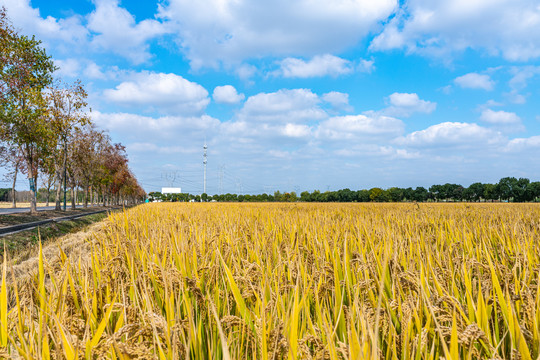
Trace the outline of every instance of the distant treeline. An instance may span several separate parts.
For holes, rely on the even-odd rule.
[[[493,201],[527,202],[540,200],[540,182],[532,182],[526,178],[505,177],[495,184],[476,182],[467,187],[457,184],[433,185],[427,189],[423,187],[410,188],[403,188],[393,187],[386,189],[376,187],[371,189],[357,190],[344,189],[336,191],[321,192],[317,190],[312,192],[304,191],[298,195],[294,192],[284,193],[277,191],[273,194],[244,195],[228,194],[210,196],[206,194],[196,195],[186,193],[178,194],[162,194],[158,192],[150,192],[149,201],[178,201],[182,202],[191,201],[244,202],[378,202],[393,202],[414,201],[418,202],[433,201],[466,201],[470,202]]]
[[[0,201],[8,201],[8,195],[11,190],[11,189],[4,188],[0,188]]]

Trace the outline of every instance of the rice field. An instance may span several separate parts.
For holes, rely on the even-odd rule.
[[[530,204],[231,204],[149,203],[111,216],[85,240],[83,252],[41,251],[29,273],[15,275],[5,259],[0,297],[0,357],[30,359],[410,359],[538,359],[540,339],[539,250],[540,206]]]

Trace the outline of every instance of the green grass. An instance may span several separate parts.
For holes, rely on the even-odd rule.
[[[15,257],[22,261],[18,255],[23,251],[30,254],[36,251],[39,244],[39,237],[45,243],[70,233],[75,233],[94,223],[102,220],[107,217],[107,213],[99,213],[71,220],[55,223],[47,224],[34,229],[23,231],[13,234],[1,237],[0,240],[4,244],[0,250],[2,255],[5,248],[12,258]]]

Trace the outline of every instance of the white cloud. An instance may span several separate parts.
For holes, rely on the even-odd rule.
[[[320,100],[319,97],[308,89],[284,89],[271,93],[262,93],[249,97],[238,115],[239,120],[266,122],[306,122],[320,120],[327,116],[326,112],[319,107]]]
[[[146,19],[136,23],[133,15],[119,5],[119,0],[94,0],[95,9],[88,16],[76,15],[58,19],[52,16],[42,17],[38,8],[33,8],[29,0],[4,0],[3,4],[7,9],[9,17],[17,29],[22,29],[23,34],[34,35],[44,42],[44,47],[49,51],[54,51],[73,56],[73,53],[83,53],[86,57],[89,51],[102,51],[114,53],[128,59],[135,64],[140,64],[146,62],[151,58],[148,42],[170,32],[164,23],[153,19]]]
[[[135,64],[140,64],[148,61],[151,57],[149,49],[148,41],[167,33],[168,31],[164,24],[154,19],[147,19],[137,23],[133,15],[123,8],[119,6],[119,0],[95,0],[96,8],[88,17],[88,29],[95,34],[91,42],[92,45],[99,49],[112,52],[129,59]]]
[[[100,79],[102,80],[107,79],[107,75],[102,71],[100,66],[93,62],[90,62],[85,68],[83,72],[83,74],[87,77],[91,79]]]
[[[468,74],[458,77],[453,81],[458,85],[463,88],[478,89],[482,89],[488,91],[493,90],[495,83],[491,79],[489,75],[474,73],[468,73]]]
[[[319,139],[342,140],[352,140],[360,138],[372,137],[391,137],[400,135],[403,131],[404,125],[401,120],[386,116],[350,115],[346,116],[332,117],[325,121],[321,122],[317,130],[317,136]]]
[[[311,130],[309,126],[301,124],[296,124],[288,123],[282,128],[282,132],[284,136],[298,138],[305,137],[309,136],[311,134]]]
[[[305,78],[329,76],[336,77],[354,72],[354,65],[348,60],[329,54],[318,55],[307,61],[301,59],[288,57],[280,62],[280,70],[275,72],[276,75],[280,75],[286,78]]]
[[[511,68],[512,79],[509,82],[510,87],[515,90],[521,90],[527,87],[529,81],[536,76],[540,74],[540,66],[529,66],[517,67],[517,66]]]
[[[94,122],[101,128],[122,134],[124,138],[130,138],[139,143],[150,141],[156,143],[164,139],[188,139],[198,134],[204,136],[204,134],[211,134],[217,131],[221,124],[219,120],[207,115],[197,116],[172,116],[152,117],[129,113],[104,113],[94,110],[89,114]]]
[[[210,101],[207,90],[200,85],[196,83],[189,81],[178,75],[172,74],[142,72],[133,75],[131,81],[125,81],[120,84],[114,89],[109,89],[104,91],[104,96],[110,101],[123,105],[135,107],[145,106],[162,113],[170,113],[182,115],[201,115]]]
[[[137,153],[141,153],[145,154],[149,152],[167,155],[176,154],[194,154],[201,149],[197,148],[182,146],[159,146],[153,143],[143,142],[145,143],[135,142],[127,145],[127,149],[130,153],[132,152]],[[176,165],[170,164],[166,167],[173,167]]]
[[[83,18],[79,16],[73,16],[63,19],[57,19],[51,16],[47,16],[46,18],[42,18],[39,10],[32,7],[29,0],[3,0],[1,5],[6,7],[8,15],[13,24],[17,29],[21,29],[24,34],[33,35],[47,43],[51,40],[59,40],[71,49],[74,44],[86,43],[88,35],[88,31],[81,23]]]
[[[415,159],[421,157],[421,153],[417,151],[409,151],[406,149],[395,148],[391,146],[380,146],[379,149],[381,154],[391,158],[398,159]]]
[[[534,136],[527,138],[517,138],[510,140],[505,149],[506,151],[511,152],[518,152],[525,151],[531,149],[536,149],[540,148],[540,136]]]
[[[279,0],[272,2],[259,1],[255,2],[231,0],[171,0],[160,6],[160,17],[169,21],[177,33],[179,45],[195,69],[205,66],[218,66],[223,63],[240,63],[244,60],[271,56],[282,57],[291,56],[308,57],[323,53],[336,53],[354,45],[390,15],[398,4],[396,0],[373,1],[369,0]]]
[[[344,93],[340,92],[332,91],[333,92],[326,93],[322,95],[322,100],[327,103],[331,105],[334,109],[338,110],[342,110],[349,111],[353,109],[349,104],[349,94]]]
[[[252,123],[242,120],[223,122],[219,133],[226,136],[222,140],[229,142],[252,143],[256,143],[259,147],[271,145],[278,141],[282,145],[286,143],[293,144],[303,143],[309,140],[312,134],[312,129],[309,125],[292,123],[281,124],[271,123],[259,123],[261,122]]]
[[[121,70],[116,66],[112,66],[103,71],[101,66],[88,59],[82,58],[68,58],[66,59],[55,59],[54,63],[59,69],[54,73],[63,77],[74,78],[79,78],[84,77],[89,79],[110,80],[115,80],[131,76],[134,74],[127,70]]]
[[[494,124],[503,125],[520,124],[522,119],[516,114],[511,112],[501,111],[494,111],[490,109],[485,109],[482,113],[480,117],[481,120],[487,123]]]
[[[232,104],[236,104],[240,102],[245,98],[244,94],[239,94],[233,86],[229,85],[223,86],[217,86],[214,90],[212,97],[218,103]]]
[[[365,73],[372,73],[375,69],[374,60],[369,60],[361,59],[356,67],[357,71]]]
[[[404,48],[411,52],[427,54],[446,58],[454,52],[461,52],[467,49],[482,49],[490,55],[501,55],[505,58],[512,61],[523,61],[540,57],[540,8],[536,0],[409,0],[391,20],[385,27],[383,32],[374,39],[371,44],[371,50],[382,50]]]
[[[390,95],[387,100],[390,106],[382,111],[385,114],[393,116],[403,116],[405,117],[410,116],[414,113],[422,113],[429,114],[436,110],[436,103],[420,99],[416,93],[397,93],[397,92]]]
[[[429,127],[423,130],[413,132],[404,137],[397,140],[397,143],[414,147],[430,147],[434,148],[441,147],[473,147],[482,146],[486,144],[496,144],[501,142],[501,134],[490,129],[482,127],[474,123],[448,122],[444,122]]]
[[[63,60],[58,59],[54,60],[54,63],[58,68],[55,73],[61,76],[70,78],[74,78],[79,75],[80,65],[79,61],[71,58]]]

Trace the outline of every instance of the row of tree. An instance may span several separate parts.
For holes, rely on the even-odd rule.
[[[433,201],[451,202],[460,201],[476,202],[483,201],[500,201],[519,202],[540,201],[540,182],[532,182],[526,178],[505,177],[495,184],[475,182],[468,187],[456,184],[433,185],[427,189],[423,187],[409,188],[392,187],[387,189],[375,188],[354,191],[349,189],[321,192],[317,190],[312,192],[304,191],[298,196],[295,192],[283,193],[276,191],[273,195],[269,194],[247,195],[228,194],[208,196],[207,194],[198,195],[186,194],[162,194],[158,192],[150,192],[149,201],[197,201],[236,202],[295,202],[299,201],[306,202],[393,202],[414,201],[418,202]]]
[[[80,189],[84,194],[84,205],[88,204],[90,198],[97,198],[105,204],[142,201],[146,194],[128,167],[128,161],[124,146],[113,143],[107,133],[97,129],[88,116],[87,93],[80,81],[68,85],[53,77],[56,68],[51,58],[40,45],[40,41],[20,34],[11,26],[4,7],[0,11],[0,166],[6,167],[13,182],[12,191],[14,191],[18,172],[27,175],[31,194],[31,211],[36,212],[36,192],[39,178],[49,192],[54,188],[56,193],[56,208],[60,209],[62,190],[69,188],[73,194]],[[70,197],[75,200],[76,195]]]

